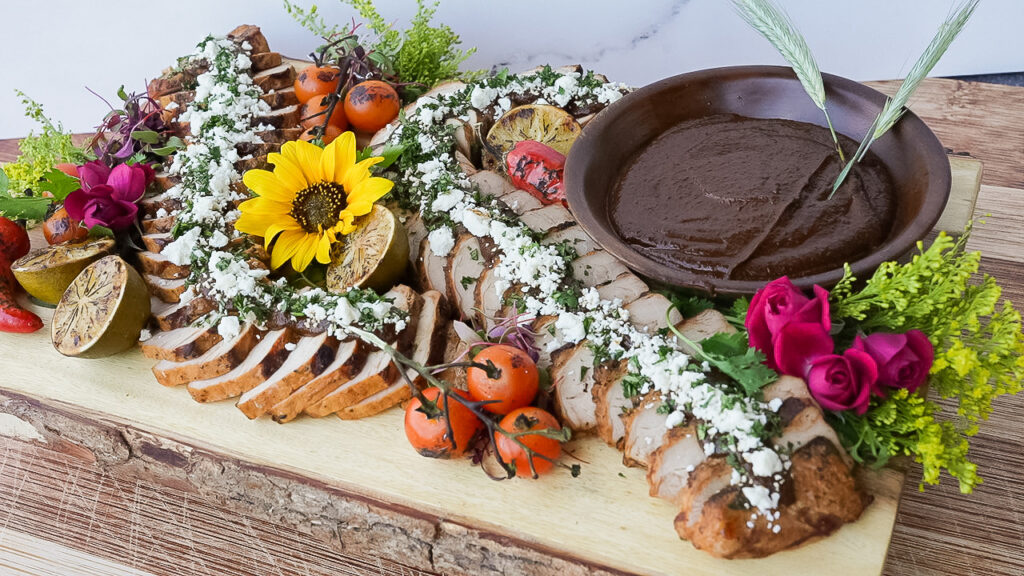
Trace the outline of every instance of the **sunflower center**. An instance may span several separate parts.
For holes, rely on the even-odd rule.
[[[346,196],[343,186],[332,182],[319,182],[297,192],[290,214],[307,233],[315,233],[332,227],[338,223],[340,214],[347,206]]]

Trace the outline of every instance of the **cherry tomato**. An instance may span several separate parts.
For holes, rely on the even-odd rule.
[[[340,136],[343,131],[336,126],[328,124],[325,129],[322,140],[324,145],[330,144],[335,139]],[[310,128],[304,131],[300,137],[301,140],[308,141],[313,141],[317,136],[315,126],[314,128]]]
[[[340,72],[338,68],[327,66],[319,67],[315,65],[309,65],[300,72],[295,81],[294,85],[296,96],[300,103],[305,103],[317,94],[325,95],[335,91],[338,87]]]
[[[68,241],[77,241],[87,239],[89,231],[78,222],[73,221],[64,207],[62,207],[45,220],[43,226],[43,233],[46,240],[50,245]]]
[[[531,140],[524,140],[516,143],[505,157],[506,170],[513,185],[520,189],[525,190],[545,204],[559,203],[566,204],[563,177],[565,156],[547,145]]]
[[[375,79],[358,84],[349,90],[344,103],[344,110],[350,124],[356,129],[362,132],[376,132],[385,126],[397,117],[401,104],[397,92],[387,83]]]
[[[78,166],[72,163],[59,163],[55,165],[55,168],[68,175],[77,178],[79,177],[78,170]]]
[[[447,402],[448,408],[448,417],[429,418],[422,412],[418,410],[422,404],[418,398],[413,398],[406,407],[405,418],[405,431],[410,444],[423,456],[438,458],[460,457],[469,447],[473,437],[483,426],[482,421],[470,410],[456,400],[449,398]],[[423,390],[424,397],[435,402],[443,409],[444,401],[440,399],[441,389],[434,387]],[[455,443],[454,447],[448,432],[448,421],[450,421]]]
[[[499,373],[496,378],[491,378],[486,370],[471,366],[467,372],[467,385],[470,397],[477,401],[498,401],[482,405],[488,411],[498,414],[507,414],[516,409],[529,405],[535,399],[539,385],[539,373],[535,363],[526,352],[508,345],[493,345],[485,348],[472,359],[477,364],[493,363]]]
[[[300,112],[301,124],[304,128],[310,128],[324,124],[326,111],[328,108],[327,98],[317,95],[302,105]],[[335,107],[328,121],[328,125],[334,125],[342,131],[348,128],[348,122],[345,116],[343,105],[339,102]]]
[[[534,470],[538,476],[549,472],[554,466],[554,462],[561,454],[561,444],[559,440],[539,435],[529,434],[518,436],[518,440],[527,446],[537,454],[550,459],[550,461],[538,456],[533,457],[533,471],[530,465],[531,458],[523,448],[512,439],[496,431],[496,445],[501,458],[507,463],[514,464],[517,477],[534,477]],[[500,421],[500,427],[507,432],[522,432],[547,429],[560,430],[560,426],[554,416],[544,410],[534,407],[525,407],[510,412]]]
[[[8,218],[0,216],[0,255],[7,259],[9,262],[13,262],[27,254],[30,249],[30,240],[26,231],[24,228]]]

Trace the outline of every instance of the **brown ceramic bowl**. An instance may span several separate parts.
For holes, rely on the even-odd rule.
[[[747,66],[709,69],[667,78],[628,94],[607,108],[586,126],[572,148],[564,171],[568,204],[578,221],[603,247],[640,274],[670,285],[715,294],[737,295],[752,294],[770,280],[733,280],[710,277],[668,266],[640,254],[620,238],[609,219],[609,203],[621,173],[635,155],[657,137],[680,122],[715,114],[734,114],[755,118],[779,118],[826,126],[823,114],[811,101],[790,68],[770,66]],[[909,111],[894,128],[870,147],[890,172],[897,198],[897,212],[890,236],[873,252],[850,264],[856,277],[868,277],[882,262],[897,259],[909,250],[933,228],[947,203],[951,183],[950,166],[943,146],[921,119]],[[829,112],[836,131],[859,142],[885,102],[885,95],[860,83],[824,73]],[[791,277],[795,284],[806,289],[815,284],[831,287],[844,275],[841,263],[834,270],[803,277]],[[643,194],[638,189],[629,194]]]

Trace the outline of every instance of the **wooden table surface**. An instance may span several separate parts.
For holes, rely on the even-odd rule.
[[[108,574],[420,574],[398,562],[339,550],[333,534],[321,534],[247,512],[246,502],[213,501],[146,477],[145,473],[114,475],[95,466],[95,457],[71,446],[45,448],[14,438],[5,422],[0,422],[0,502],[6,510],[0,513],[0,572],[18,574],[62,574],[73,563],[79,573]],[[1024,575],[1024,435],[1024,395],[998,400],[990,419],[972,441],[972,455],[985,481],[972,495],[960,495],[954,482],[946,476],[942,485],[918,492],[919,467],[910,469],[884,573],[895,575]],[[927,121],[951,153],[975,157],[985,164],[975,215],[989,217],[976,228],[970,247],[983,251],[982,270],[996,277],[1004,289],[1004,296],[1024,307],[1024,88],[930,79],[923,84],[910,107]],[[0,163],[14,160],[17,141],[0,141]],[[885,92],[894,93],[898,82],[872,83]],[[810,573],[821,573],[820,567],[808,567]],[[18,361],[3,357],[0,365]],[[829,571],[842,574],[841,566]]]

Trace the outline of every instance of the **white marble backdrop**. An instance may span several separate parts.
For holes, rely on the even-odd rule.
[[[106,111],[105,104],[85,90],[86,86],[108,97],[122,84],[135,91],[208,33],[225,33],[241,22],[261,25],[275,50],[298,57],[316,47],[316,39],[290,20],[278,0],[179,0],[159,3],[134,0],[1,0],[0,14],[3,69],[0,76],[0,138],[17,137],[34,127],[22,114],[13,89],[20,89],[42,103],[50,115],[75,131],[88,131]],[[435,19],[450,24],[477,53],[465,64],[473,69],[507,66],[515,71],[542,63],[580,63],[603,72],[613,79],[639,85],[670,75],[706,67],[754,63],[782,63],[769,45],[741,22],[726,0],[443,0]],[[823,70],[862,80],[902,77],[922,50],[954,0],[780,0],[809,41]],[[983,0],[975,18],[935,71],[935,75],[954,75],[1024,70],[1024,0]],[[376,0],[384,16],[403,26],[416,9],[413,0]],[[334,0],[320,0],[321,11],[330,19],[347,23],[354,11]]]

